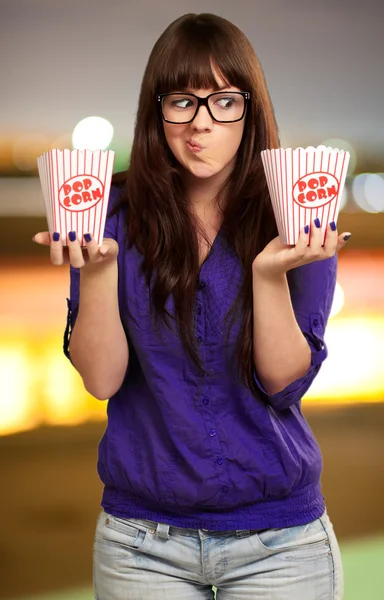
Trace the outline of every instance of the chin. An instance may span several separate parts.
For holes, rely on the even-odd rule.
[[[192,167],[187,166],[185,167],[194,177],[202,179],[207,179],[219,174],[223,169],[221,168],[214,168],[204,165],[202,165],[196,168],[196,166]]]

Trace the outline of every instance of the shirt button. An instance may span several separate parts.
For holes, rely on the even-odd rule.
[[[222,457],[219,457],[217,460],[217,464],[221,465],[221,463],[222,465],[224,461]]]
[[[205,406],[206,405],[209,403],[209,399],[207,397],[203,397],[202,402]]]
[[[216,435],[216,431],[213,429],[211,429],[209,433],[211,437],[214,437]]]
[[[202,342],[202,337],[198,336],[196,339],[197,343],[200,345]]]
[[[198,306],[196,310],[196,314],[200,315],[202,311],[202,310],[201,306]]]
[[[228,494],[229,488],[227,485],[225,485],[223,486],[222,487],[222,493],[226,494],[227,492]]]
[[[318,319],[314,319],[313,323],[314,327],[318,327],[319,326],[319,322]]]
[[[206,286],[205,282],[201,281],[199,282],[199,286],[198,286],[200,290],[203,290]]]

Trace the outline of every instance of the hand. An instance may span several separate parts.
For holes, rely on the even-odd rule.
[[[101,246],[99,247],[95,239],[90,236],[90,241],[85,240],[85,247],[81,247],[78,238],[73,241],[69,241],[68,247],[63,247],[61,238],[57,241],[52,241],[49,232],[38,232],[33,239],[38,244],[50,246],[50,254],[51,262],[55,265],[71,264],[74,268],[80,268],[87,264],[95,265],[108,263],[117,258],[119,248],[117,242],[110,238],[104,238]]]
[[[329,224],[327,228],[324,246],[322,246],[322,238],[321,227],[317,227],[315,222],[311,229],[310,240],[308,245],[309,234],[303,229],[295,246],[286,245],[281,242],[279,237],[274,238],[256,257],[253,263],[253,268],[255,272],[269,278],[278,277],[284,274],[291,269],[316,261],[326,259],[331,257],[345,246],[351,234],[347,232],[339,235],[335,226],[333,231]]]

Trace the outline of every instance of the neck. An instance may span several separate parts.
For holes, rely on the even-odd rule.
[[[227,178],[227,173],[223,171],[211,177],[205,179],[196,177],[188,171],[184,173],[184,184],[186,193],[191,207],[195,213],[215,212],[218,207],[218,201],[220,192]],[[220,204],[222,208],[225,203],[225,197],[222,196]]]

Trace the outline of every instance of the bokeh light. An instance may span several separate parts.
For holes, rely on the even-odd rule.
[[[75,128],[72,135],[72,142],[74,149],[83,150],[87,149],[91,150],[106,149],[112,141],[114,132],[112,124],[104,118],[96,116],[91,116],[80,121]]]
[[[340,284],[337,282],[335,287],[335,291],[331,310],[330,317],[331,318],[335,317],[336,315],[340,313],[344,305],[345,297],[344,292]]]
[[[368,175],[365,181],[364,189],[366,202],[371,208],[375,212],[380,212],[384,211],[384,177],[378,174],[372,173]]]
[[[35,171],[37,166],[37,157],[49,149],[49,138],[42,134],[31,135],[24,135],[17,138],[13,145],[12,152],[14,165],[21,171]]]
[[[357,156],[356,152],[349,142],[343,139],[337,138],[330,138],[319,144],[325,146],[344,150],[349,152],[350,156],[350,159],[348,168],[347,175],[351,175],[355,172],[357,161]]]
[[[367,173],[363,173],[358,175],[353,179],[352,186],[352,190],[354,202],[358,205],[359,208],[367,212],[374,213],[380,212],[375,209],[368,203],[366,195],[366,183],[368,179],[371,174]]]
[[[68,149],[72,149],[72,135],[69,133],[64,133],[52,140],[50,144],[50,149],[56,149],[61,150]]]

